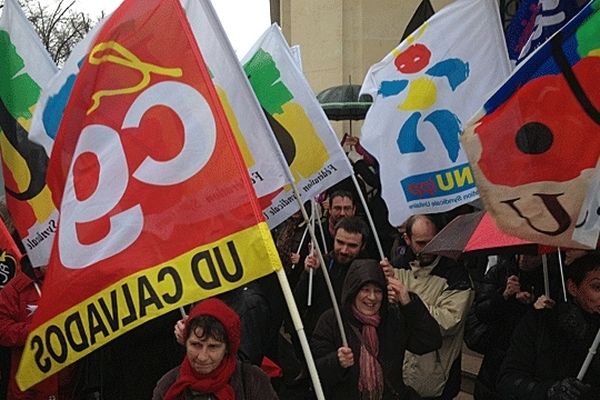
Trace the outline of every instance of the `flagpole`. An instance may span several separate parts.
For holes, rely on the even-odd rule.
[[[351,177],[358,194],[360,200],[363,207],[371,229],[381,260],[383,260],[385,257],[381,244],[378,233],[375,226],[369,209],[361,189],[356,178],[355,174],[352,174]]]
[[[302,321],[296,304],[285,272],[283,268],[278,270],[276,274],[278,278],[289,311],[305,357],[309,374],[311,378],[317,399],[324,400],[325,398],[323,390],[319,380],[318,374],[314,360],[311,353]]]
[[[283,268],[276,272],[289,310],[292,317],[293,325],[297,332],[308,368],[317,399],[324,400],[325,398],[319,378],[303,327],[291,289]],[[287,180],[293,188],[296,199],[299,205],[305,222],[308,223],[308,215],[302,203],[296,186],[290,170],[279,146],[275,139],[274,133],[270,132],[267,136],[271,144],[271,148],[276,154],[280,164],[286,175]],[[213,21],[218,21],[217,26],[219,32],[222,36],[224,45],[226,46],[229,53],[235,55],[235,52],[230,42],[210,1],[200,3]],[[237,57],[233,57],[238,61],[234,65],[238,66],[241,77],[246,75]],[[265,115],[261,112],[259,118],[262,118],[265,126],[270,127],[269,123]],[[313,241],[315,237],[314,230],[310,229],[310,224],[308,224],[308,230]],[[261,106],[255,96],[251,96],[255,103],[256,107],[260,110]],[[248,80],[245,80],[247,88],[252,94],[253,91]],[[320,249],[318,253],[321,260],[323,259]],[[334,307],[337,306],[334,295]],[[328,287],[332,287],[330,281]]]
[[[309,272],[308,285],[308,289],[307,306],[311,307],[312,303],[312,292],[313,288],[314,270],[310,268]],[[311,224],[313,231],[315,226],[316,210],[315,212],[316,203],[314,199],[312,199],[311,202]],[[311,251],[312,253],[312,249],[311,247]],[[326,248],[325,251],[326,253]]]
[[[560,247],[557,247],[557,254],[559,263],[559,267],[561,278],[562,289],[564,301],[567,302],[567,293],[565,283],[564,270],[563,261],[562,259]]]
[[[319,244],[317,240],[314,228],[310,223],[308,214],[301,200],[299,192],[288,167],[285,172],[290,180],[292,189],[297,202],[299,206],[304,219],[308,225],[309,233],[314,249],[316,249],[318,258],[332,304],[335,317],[339,328],[343,346],[348,347],[347,339],[343,325],[341,315],[333,287],[330,279],[328,270]],[[283,158],[282,152],[278,152],[278,157]]]
[[[542,256],[543,277],[544,281],[544,289],[546,297],[550,298],[549,278],[548,265],[547,254],[543,253]]]
[[[298,249],[296,253],[297,254],[299,255],[302,248],[308,231],[308,227],[306,227],[303,234],[301,238],[300,245],[299,243]],[[295,268],[297,264],[293,263],[291,267],[292,267],[293,270]]]
[[[577,376],[578,380],[582,381],[588,369],[591,362],[597,351],[598,347],[600,343],[600,329],[599,329],[585,359],[579,372]]]

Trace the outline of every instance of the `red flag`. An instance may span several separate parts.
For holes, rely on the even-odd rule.
[[[25,389],[112,339],[150,319],[188,303],[226,291],[280,268],[280,262],[222,107],[178,0],[126,0],[105,24],[76,81],[53,149],[48,178],[61,214],[49,270],[44,283],[42,297],[34,318],[17,378],[20,386]]]

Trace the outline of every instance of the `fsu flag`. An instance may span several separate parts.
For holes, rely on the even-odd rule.
[[[486,102],[483,108],[471,122],[461,138],[471,163],[482,200],[500,228],[511,234],[537,243],[565,247],[595,247],[600,227],[598,223],[598,191],[589,191],[590,185],[597,188],[600,153],[600,92],[596,81],[600,71],[600,0],[594,0],[549,40],[528,57]]]
[[[0,99],[0,145],[7,206],[19,234],[34,266],[46,265],[49,257],[58,217],[50,192],[46,184],[46,175],[48,160],[43,148],[30,140],[29,134],[32,116],[42,88],[52,78],[57,69],[30,23],[15,0],[5,0],[0,20]]]
[[[271,127],[303,200],[312,198],[353,173],[349,162],[315,95],[298,66],[278,26],[274,24],[263,34],[242,61],[246,74]],[[278,194],[264,211],[264,215],[270,227],[275,227],[298,210],[298,206],[291,188],[287,186],[284,191]]]
[[[48,179],[61,213],[57,234],[38,309],[35,313],[17,376],[19,387],[24,390],[118,336],[153,318],[189,303],[226,291],[278,269],[281,265],[222,106],[178,0],[126,0],[103,26],[77,77],[52,151]]]
[[[500,22],[497,2],[493,0],[457,0],[436,13],[415,32],[394,49],[381,61],[370,68],[361,90],[372,95],[374,99],[362,127],[362,145],[379,161],[383,197],[388,206],[390,223],[395,226],[402,224],[410,215],[421,213],[443,212],[477,199],[478,193],[466,155],[459,142],[459,136],[466,122],[482,105],[489,91],[495,88],[511,72]]]

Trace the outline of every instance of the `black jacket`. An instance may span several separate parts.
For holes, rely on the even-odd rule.
[[[441,345],[441,334],[437,324],[417,295],[411,294],[411,302],[405,306],[388,304],[385,277],[376,260],[357,260],[352,263],[345,281],[342,296],[342,314],[344,329],[356,363],[352,367],[345,369],[340,366],[337,356],[337,349],[342,346],[341,335],[332,310],[328,310],[320,319],[312,336],[311,345],[319,374],[327,399],[342,399],[346,400],[361,399],[358,389],[360,348],[362,325],[352,314],[351,307],[360,288],[367,283],[374,283],[383,288],[384,297],[380,311],[381,322],[377,329],[379,341],[379,350],[378,359],[382,367],[385,380],[384,399],[409,399],[410,391],[403,382],[402,371],[405,349],[418,354],[423,354],[438,349]]]
[[[511,343],[501,368],[497,385],[499,391],[506,399],[525,400],[546,400],[549,387],[566,377],[576,377],[592,343],[600,327],[600,315],[586,313],[577,306],[570,303],[562,303],[553,309],[533,311],[525,315],[512,336]],[[600,399],[600,359],[595,356],[583,380],[594,388],[585,399]]]
[[[294,290],[294,296],[297,306],[302,317],[303,324],[308,338],[310,337],[319,319],[324,312],[333,307],[330,296],[321,267],[313,272],[313,278],[312,299],[311,306],[307,305],[309,281],[309,271],[303,271],[300,277],[299,281]],[[342,287],[350,265],[336,263],[331,253],[329,253],[324,258],[334,292],[339,305],[341,299]]]
[[[542,267],[540,267],[532,271],[520,271],[512,257],[501,257],[497,264],[491,267],[485,275],[483,279],[476,287],[476,296],[470,311],[473,317],[489,325],[489,329],[494,333],[490,336],[491,341],[487,347],[479,373],[475,389],[475,398],[489,400],[494,399],[495,385],[500,368],[510,344],[510,339],[516,327],[524,315],[533,308],[533,304],[523,304],[512,297],[505,301],[503,295],[508,278],[512,275],[518,275],[522,290],[532,292],[536,298],[543,294],[544,288]],[[557,266],[552,263],[549,265],[551,298],[557,301],[561,300],[559,271]]]

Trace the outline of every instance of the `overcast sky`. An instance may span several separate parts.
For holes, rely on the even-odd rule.
[[[211,0],[215,8],[239,58],[243,57],[250,48],[263,32],[267,29],[270,24],[270,15],[269,0]],[[121,4],[122,0],[77,0],[74,7],[78,10],[86,12],[92,17],[99,16],[102,11],[107,14],[112,12]],[[58,0],[41,0],[43,4],[56,4]]]

